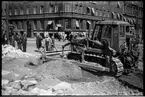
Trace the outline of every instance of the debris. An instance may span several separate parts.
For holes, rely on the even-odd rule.
[[[53,87],[53,88],[55,91],[62,90],[72,90],[71,84],[66,82],[62,82],[58,84]]]
[[[10,72],[6,70],[2,70],[2,76],[5,75],[9,74]]]
[[[13,87],[13,88],[18,90],[22,88],[21,87],[20,82],[10,82],[10,86]]]
[[[9,80],[3,80],[2,78],[2,85],[8,84],[9,82]]]
[[[2,44],[2,58],[7,57],[5,56],[13,58],[26,57],[26,58],[33,57],[37,57],[37,56],[29,53],[25,53],[23,52],[19,49],[17,49],[10,45],[5,45],[3,46]]]
[[[37,95],[51,95],[52,93],[52,91],[51,90],[47,90],[36,88],[35,88],[31,90],[31,92]]]

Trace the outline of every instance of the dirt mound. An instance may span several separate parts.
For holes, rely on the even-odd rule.
[[[39,72],[37,73],[45,76],[50,75],[54,77],[60,78],[73,79],[78,79],[82,78],[82,73],[81,68],[74,64],[69,61],[55,60],[48,62],[42,65],[38,68],[37,69],[36,71]]]

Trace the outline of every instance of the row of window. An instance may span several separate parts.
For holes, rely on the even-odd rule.
[[[19,8],[15,9],[9,9],[9,15],[18,15],[31,14],[39,14],[37,13],[41,14],[44,13],[44,7],[42,4],[39,9],[39,10],[38,12],[38,8],[39,7],[35,6],[32,8],[32,12],[31,13],[31,8],[30,7],[25,9],[22,8],[18,9]],[[53,13],[58,12],[58,7],[56,6],[50,6],[48,9],[48,13]]]
[[[110,13],[111,12],[100,9],[96,9],[96,10],[93,8],[87,7],[86,12],[83,12],[83,7],[77,6],[78,7],[73,7],[73,10],[72,7],[70,5],[66,5],[65,8],[65,12],[72,12],[73,11],[74,12],[86,14],[95,16],[99,16],[108,17],[109,19],[110,15]],[[17,15],[30,14],[30,8],[26,8],[26,12],[24,14],[24,9],[23,8],[19,9],[16,9],[8,11],[10,12],[9,15]],[[49,13],[58,12],[58,6],[50,6],[48,11]],[[40,6],[40,11],[39,12],[40,14],[44,13],[44,6]],[[36,14],[37,14],[37,8],[35,5],[33,8],[33,12],[31,13]]]
[[[130,5],[126,5],[125,7],[124,5],[124,13],[129,14],[127,15],[138,16],[142,18],[143,16],[143,10],[142,9],[138,9],[138,8]]]

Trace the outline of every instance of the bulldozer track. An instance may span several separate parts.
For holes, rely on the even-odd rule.
[[[113,57],[112,60],[115,64],[117,66],[116,70],[117,69],[116,77],[117,77],[121,76],[124,70],[122,62],[117,58]]]

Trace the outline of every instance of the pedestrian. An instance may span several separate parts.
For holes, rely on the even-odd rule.
[[[53,35],[51,38],[52,42],[51,44],[53,51],[55,48],[56,52],[57,50],[55,46],[55,40]]]
[[[46,35],[45,40],[45,47],[46,51],[48,51],[49,41],[48,35]]]
[[[16,36],[17,46],[18,44],[18,49],[22,50],[22,35],[19,31]]]
[[[46,51],[51,51],[51,45],[52,41],[49,35],[47,35],[45,39],[45,41]]]
[[[11,44],[14,48],[15,46],[15,36],[16,38],[15,33],[16,32],[12,32],[11,40]]]
[[[38,51],[42,45],[42,41],[43,39],[40,34],[41,33],[37,33],[36,40],[36,44]]]
[[[24,31],[23,35],[22,39],[23,38],[22,44],[23,48],[23,52],[26,52],[27,42],[27,33],[25,32]]]

